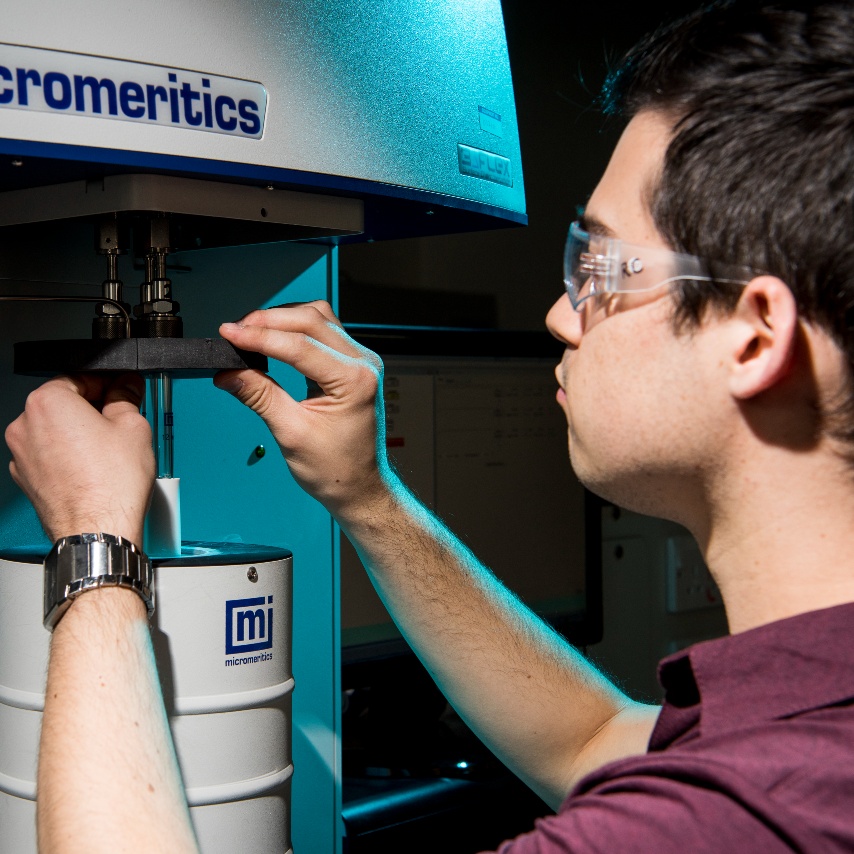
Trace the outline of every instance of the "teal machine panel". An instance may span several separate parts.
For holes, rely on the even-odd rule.
[[[294,553],[292,647],[293,664],[292,751],[294,771],[291,798],[291,831],[294,851],[322,854],[340,849],[340,807],[338,581],[337,538],[333,521],[320,504],[308,498],[294,482],[266,426],[256,415],[205,379],[174,380],[175,474],[180,476],[183,537],[185,541],[265,544],[287,549]],[[321,245],[279,243],[176,254],[173,263],[184,270],[174,275],[180,289],[187,336],[213,336],[220,320],[237,318],[253,308],[320,298],[336,303],[337,248]],[[65,338],[71,329],[86,329],[91,308],[52,306],[35,314],[30,303],[4,303],[0,309],[0,330],[4,344],[0,351],[0,418],[4,426],[20,412],[27,393],[41,380],[12,374],[12,341],[24,336]],[[8,451],[3,444],[0,483],[0,549],[25,544],[48,546],[31,506],[8,477]],[[92,272],[87,242],[62,254],[62,261],[44,259],[37,265],[39,278],[66,275],[69,263],[84,279]],[[270,374],[293,396],[304,397],[306,379],[287,366],[270,362]],[[75,292],[98,292],[94,285],[76,285]],[[19,619],[0,605],[0,620]],[[79,225],[70,229],[71,245],[76,245]],[[267,451],[260,459],[254,452],[260,445]],[[0,743],[0,776],[5,768]],[[211,288],[222,296],[212,301]],[[21,282],[16,290],[29,290]]]
[[[292,837],[295,852],[332,852],[338,847],[340,802],[338,739],[340,706],[338,677],[339,661],[338,558],[334,523],[320,504],[308,498],[294,482],[265,424],[252,412],[206,381],[177,380],[175,384],[176,470],[181,472],[183,525],[190,540],[237,540],[281,546],[294,553],[293,669],[296,682],[293,698],[293,738]],[[205,286],[196,290],[188,287],[187,314],[198,321],[200,334],[223,317],[240,317],[249,301],[261,309],[287,302],[327,299],[335,306],[337,248],[282,243],[187,253],[188,277],[198,278]],[[269,374],[295,398],[305,397],[305,378],[286,366],[271,362]],[[242,294],[227,305],[213,305],[205,298],[208,287],[221,292],[239,275]],[[267,451],[261,459],[254,454],[259,445]]]
[[[244,541],[284,547],[294,553],[293,668],[296,685],[293,696],[293,740],[292,835],[294,852],[333,852],[339,844],[337,825],[340,808],[340,750],[337,736],[340,726],[338,607],[339,564],[334,524],[321,505],[307,497],[292,479],[270,433],[258,417],[207,381],[175,380],[176,462],[180,460],[183,523],[187,539]],[[192,253],[176,260],[193,268],[187,275],[205,284],[197,290],[187,286],[187,312],[199,326],[199,335],[225,317],[236,318],[245,313],[247,302],[261,307],[324,298],[335,304],[337,249],[322,246],[269,244]],[[271,362],[269,373],[295,398],[305,397],[305,379],[287,366]],[[241,293],[212,307],[204,295],[209,287],[225,293],[238,276]],[[254,453],[260,445],[267,451],[260,459]]]

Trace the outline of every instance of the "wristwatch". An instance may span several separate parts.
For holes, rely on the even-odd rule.
[[[51,632],[74,599],[85,592],[103,587],[117,586],[133,590],[145,601],[149,618],[154,614],[153,568],[148,557],[130,541],[119,536],[102,533],[85,533],[62,538],[57,541],[45,559],[44,600],[44,625]]]

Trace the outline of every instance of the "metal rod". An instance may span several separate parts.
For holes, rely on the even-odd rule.
[[[110,253],[107,255],[108,265],[108,280],[118,280],[118,255],[114,253]]]
[[[163,425],[161,447],[161,458],[158,463],[158,477],[174,478],[174,449],[172,393],[172,376],[162,371],[159,375],[159,383],[161,395],[161,405]]]

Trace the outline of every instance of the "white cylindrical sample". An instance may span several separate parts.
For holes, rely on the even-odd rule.
[[[163,478],[159,477],[155,479],[150,507],[146,518],[144,538],[144,551],[150,558],[175,558],[181,556],[181,519],[180,496],[180,478]]]
[[[180,558],[155,561],[156,610],[151,631],[166,706],[194,826],[203,854],[232,854],[236,851],[251,851],[255,854],[279,854],[290,851],[291,719],[292,668],[291,643],[291,556],[286,550],[240,544],[185,543]],[[42,627],[42,553],[10,549],[0,555],[0,851],[9,843],[17,854],[36,854],[35,804],[37,752],[50,633]]]

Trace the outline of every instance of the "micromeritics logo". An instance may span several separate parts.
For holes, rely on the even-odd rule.
[[[252,598],[226,601],[226,656],[240,653],[271,649],[273,644],[273,595]]]
[[[0,108],[69,115],[96,120],[111,119],[232,135],[259,140],[263,133],[267,96],[264,86],[256,82],[148,64],[66,52],[4,44],[0,44]]]

